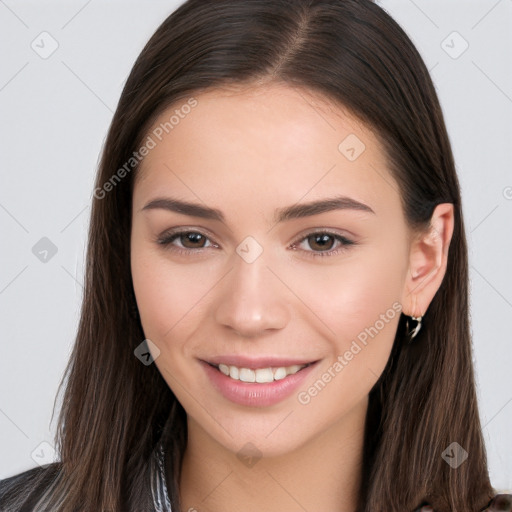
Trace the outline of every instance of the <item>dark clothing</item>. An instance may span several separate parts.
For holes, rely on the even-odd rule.
[[[61,465],[56,462],[41,467],[37,467],[0,481],[0,512],[34,512],[44,510],[45,501],[57,479]],[[161,444],[155,451],[148,469],[149,473],[150,488],[153,504],[153,512],[172,512],[166,483],[164,459],[165,455]],[[512,512],[512,494],[502,494],[497,496],[480,512]],[[435,512],[430,506],[424,505],[413,512]],[[19,500],[20,496],[24,496],[26,488],[31,490],[24,500]]]

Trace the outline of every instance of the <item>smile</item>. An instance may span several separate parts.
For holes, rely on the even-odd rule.
[[[275,405],[291,396],[295,390],[304,385],[305,381],[318,364],[319,360],[306,363],[300,360],[271,358],[264,357],[257,359],[251,359],[244,357],[229,357],[220,356],[213,361],[199,361],[214,389],[229,401],[240,405],[252,407],[266,407]]]
[[[224,364],[222,363],[216,365],[212,365],[225,375],[234,380],[250,383],[268,383],[283,379],[298,372],[311,364],[295,365],[276,367],[272,367],[253,369]]]

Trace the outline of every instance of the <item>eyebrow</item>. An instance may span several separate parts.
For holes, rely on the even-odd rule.
[[[330,211],[339,210],[355,210],[375,214],[374,210],[366,204],[346,196],[337,196],[337,197],[314,201],[307,203],[297,204],[275,210],[274,222],[278,223],[294,219],[312,216]],[[225,223],[225,216],[220,210],[204,206],[200,204],[176,199],[177,198],[166,197],[164,198],[157,198],[148,202],[141,210],[162,209],[185,215],[207,219],[216,220]]]

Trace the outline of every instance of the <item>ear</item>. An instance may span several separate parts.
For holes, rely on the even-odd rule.
[[[443,203],[436,206],[431,218],[429,231],[418,236],[411,242],[409,264],[402,297],[402,313],[411,316],[424,316],[433,298],[440,287],[446,271],[449,245],[452,237],[454,225],[454,209],[452,203]]]

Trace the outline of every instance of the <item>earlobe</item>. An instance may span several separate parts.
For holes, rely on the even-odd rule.
[[[418,317],[425,315],[429,305],[441,285],[446,271],[448,258],[448,251],[454,228],[454,208],[452,203],[443,203],[437,205],[432,215],[429,229],[424,234],[420,235],[411,243],[409,268],[405,283],[403,306],[403,312],[408,315]]]

